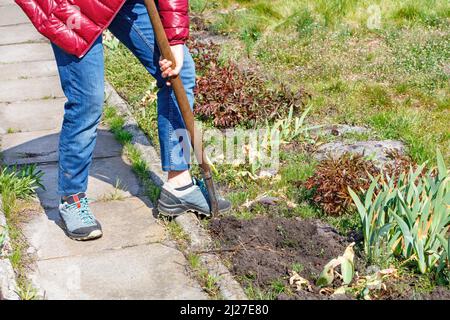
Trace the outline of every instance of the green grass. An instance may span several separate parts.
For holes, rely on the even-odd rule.
[[[149,73],[127,48],[120,43],[114,50],[105,48],[105,73],[108,80],[122,97],[129,103],[132,112],[141,129],[145,132],[157,149],[159,144],[157,126],[157,122],[156,91],[155,82]],[[116,126],[121,127],[120,120],[117,120]],[[126,135],[123,139],[127,139]]]
[[[34,196],[37,188],[42,187],[41,180],[43,173],[37,169],[35,165],[20,167],[5,167],[0,172],[0,192],[2,200],[2,210],[6,217],[8,228],[8,232],[11,242],[11,247],[12,251],[9,258],[15,272],[17,280],[19,297],[24,300],[37,299],[36,291],[32,286],[26,275],[30,259],[26,254],[27,245],[21,230],[20,225],[26,218],[22,213],[27,211],[35,205],[30,199]]]
[[[37,169],[36,164],[19,168],[15,167],[5,167],[0,170],[0,193],[2,197],[3,209],[6,217],[9,218],[15,210],[16,203],[18,199],[23,199],[28,200],[34,195],[37,188],[42,187],[41,180],[43,173]]]
[[[144,189],[146,194],[152,202],[154,204],[156,204],[160,193],[160,187],[155,184],[150,178],[150,174],[148,166],[144,160],[143,160],[141,152],[131,143],[133,137],[132,134],[123,128],[125,122],[124,118],[120,115],[114,107],[106,106],[103,115],[103,122],[109,126],[110,130],[114,133],[115,137],[123,146],[123,151],[131,163],[131,167],[133,171],[139,179]],[[117,198],[118,194],[113,193],[113,194],[106,196],[109,200]]]

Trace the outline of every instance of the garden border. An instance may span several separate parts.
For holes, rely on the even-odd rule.
[[[199,256],[202,265],[213,278],[217,279],[217,285],[224,300],[246,300],[248,299],[244,291],[238,282],[234,278],[230,272],[223,264],[218,256],[211,251],[212,247],[213,241],[194,214],[191,213],[176,217],[175,221],[190,238],[189,251]],[[131,142],[141,153],[142,158],[148,166],[150,173],[150,179],[157,185],[161,187],[165,180],[165,177],[160,166],[160,158],[157,152],[145,134],[139,127],[130,110],[127,103],[122,99],[111,84],[105,80],[105,95],[107,104],[117,109],[121,115],[125,118],[124,130],[131,133],[133,137]]]
[[[18,290],[15,273],[13,269],[12,265],[10,261],[7,257],[0,257],[0,300],[21,300],[18,294]],[[4,246],[11,248],[10,239],[8,233],[6,217],[3,211],[3,205],[1,195],[0,196],[0,227],[5,228],[6,236],[4,242]]]

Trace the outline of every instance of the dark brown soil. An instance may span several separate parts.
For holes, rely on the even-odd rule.
[[[334,229],[317,220],[304,220],[297,218],[290,219],[286,218],[271,218],[261,217],[250,220],[238,220],[233,217],[212,219],[210,226],[210,232],[220,245],[222,256],[233,264],[232,272],[240,278],[249,278],[253,280],[253,285],[261,289],[270,288],[274,281],[282,279],[287,283],[294,264],[298,264],[302,266],[301,276],[307,279],[313,284],[325,265],[332,259],[342,255],[348,243],[346,239],[338,234]],[[279,299],[295,298],[300,299],[326,299],[327,297],[319,294],[319,288],[313,288],[314,292],[302,292],[294,296],[280,295]]]
[[[274,281],[282,281],[287,288],[289,279],[294,264],[301,265],[303,270],[298,273],[312,284],[313,292],[304,291],[298,292],[291,291],[278,294],[276,299],[299,299],[303,300],[318,299],[354,299],[354,297],[341,295],[336,297],[332,297],[320,294],[314,283],[325,265],[332,259],[342,255],[350,240],[340,235],[331,227],[318,220],[311,219],[305,220],[298,218],[278,218],[260,217],[250,220],[239,220],[233,217],[225,217],[212,219],[209,226],[210,232],[218,247],[218,251],[223,259],[231,262],[231,271],[241,283],[245,287],[249,285],[249,278],[253,286],[264,292],[270,291],[273,286]],[[435,300],[450,300],[450,290],[445,287],[436,287],[432,292],[419,294],[420,288],[415,277],[411,276],[393,280],[387,283],[387,289],[374,294],[377,299],[388,300],[407,300],[412,299]],[[365,271],[364,259],[356,256],[356,270],[363,275]]]

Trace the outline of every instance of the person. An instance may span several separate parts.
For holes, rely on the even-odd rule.
[[[182,80],[192,109],[194,102],[195,72],[194,62],[185,43],[189,34],[188,0],[160,0],[156,2],[160,16],[174,56],[176,66],[172,69],[172,63],[165,59],[161,59],[144,0],[112,0],[107,2],[96,0],[87,1],[79,0],[16,0],[31,20],[37,30],[50,39],[58,69],[61,85],[66,98],[64,117],[59,140],[59,159],[58,192],[61,197],[59,211],[68,237],[77,240],[88,240],[102,237],[102,229],[91,210],[86,194],[89,172],[97,135],[97,127],[101,119],[104,100],[104,64],[102,40],[102,33],[106,28],[136,56],[146,69],[156,80],[158,88],[157,100],[158,124],[162,170],[167,172],[167,181],[163,185],[158,207],[160,214],[174,217],[191,210],[206,216],[210,215],[210,206],[207,198],[198,184],[190,175],[190,146],[185,127],[176,99],[170,85],[169,78],[179,76]],[[228,211],[232,205],[227,200],[219,197],[219,212]]]

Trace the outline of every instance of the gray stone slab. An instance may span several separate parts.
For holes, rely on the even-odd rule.
[[[112,250],[86,255],[64,258],[38,261],[36,271],[32,277],[34,284],[39,288],[45,288],[45,297],[49,299],[94,299],[98,300],[115,299],[207,299],[206,295],[196,283],[187,275],[185,258],[178,250],[159,244],[151,244],[116,250]]]
[[[3,6],[16,5],[14,1],[12,0],[0,0],[0,6]]]
[[[13,133],[7,134],[2,137],[1,149],[3,154],[3,162],[8,165],[20,164],[43,163],[54,162],[58,161],[59,130],[52,130],[48,131],[38,131]],[[94,151],[94,158],[100,158],[118,156],[122,155],[122,146],[116,140],[113,134],[104,129],[99,129],[98,134],[96,147]],[[39,115],[36,115],[36,122],[40,121]]]
[[[133,173],[129,165],[123,161],[121,157],[113,157],[115,158],[98,159],[94,160],[90,170],[89,181],[87,191],[88,196],[95,200],[100,200],[109,197],[113,194],[117,196],[124,197],[136,196],[141,194],[141,189],[138,180]],[[38,189],[37,191],[40,202],[44,208],[55,208],[58,206],[60,197],[57,193],[57,177],[58,175],[57,164],[51,164],[38,166],[44,173],[42,182],[47,190]]]
[[[84,242],[80,242],[72,240],[66,236],[62,228],[62,223],[57,209],[50,210],[45,214],[41,214],[35,217],[24,226],[24,233],[32,250],[36,255],[37,259],[41,260],[88,254],[108,250],[117,249],[162,241],[166,238],[166,231],[156,220],[153,216],[151,205],[149,202],[136,197],[121,200],[93,203],[91,206],[93,213],[100,222],[104,233],[103,237],[95,241]]]
[[[8,26],[4,26],[0,27],[0,34],[2,35],[0,38],[0,45],[16,44],[21,43],[40,42],[49,41],[40,34],[39,34],[32,24],[20,24],[18,25]]]
[[[57,76],[57,68],[56,64],[54,60],[48,60],[46,61],[20,62],[16,63],[6,64],[0,64],[0,81],[7,80],[22,79],[37,78],[35,77]]]
[[[14,4],[15,3],[11,1],[11,5],[7,5],[1,8],[0,9],[0,16],[2,17],[0,21],[0,26],[3,26],[24,23],[29,23],[30,21],[23,11],[19,6]],[[0,2],[0,5],[2,5],[2,2]]]
[[[54,57],[53,51],[49,43],[30,43],[26,44],[20,44],[4,46],[0,46],[0,63],[9,63],[31,61],[37,61],[53,59]]]
[[[64,98],[54,99],[34,100],[11,103],[0,103],[0,134],[6,133],[11,128],[14,132],[20,131],[21,132],[36,131],[60,129],[64,113],[64,104],[67,99]],[[35,121],[38,116],[41,121]]]
[[[54,76],[50,77],[25,79],[12,80],[8,80],[0,82],[0,102],[12,102],[37,99],[43,99],[63,97],[64,95],[61,88],[59,78],[58,76]]]
[[[352,154],[356,154],[365,156],[375,161],[375,163],[382,165],[389,162],[389,153],[396,152],[403,154],[406,150],[405,146],[401,141],[391,140],[384,140],[380,141],[360,141],[352,143],[341,141],[327,143],[319,146],[313,156],[318,160],[321,161],[328,157],[336,159],[347,153]]]

